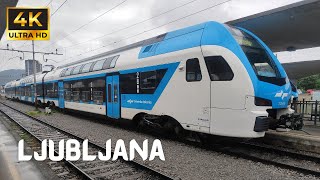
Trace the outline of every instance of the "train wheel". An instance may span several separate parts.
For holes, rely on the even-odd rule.
[[[42,108],[42,104],[40,100],[37,100],[37,107],[38,107]]]
[[[55,107],[56,107],[54,102],[50,102],[50,107],[49,105],[50,109],[55,109]]]
[[[142,132],[143,130],[144,125],[143,120],[143,118],[144,114],[137,114],[133,119],[133,123],[135,127],[135,128],[138,132]]]
[[[179,123],[175,123],[173,127],[173,131],[176,136],[179,140],[184,140],[186,136],[186,132],[183,128]]]

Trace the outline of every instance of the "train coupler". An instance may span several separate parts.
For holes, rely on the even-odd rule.
[[[303,126],[304,126],[303,121],[302,115],[298,113],[294,113],[292,114],[287,114],[280,116],[280,118],[278,122],[278,127],[281,128],[286,128],[294,130],[302,130]]]

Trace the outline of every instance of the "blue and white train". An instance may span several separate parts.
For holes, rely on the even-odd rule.
[[[289,105],[292,92],[290,83],[285,71],[271,50],[254,34],[244,29],[233,27],[215,22],[208,22],[174,31],[121,48],[73,63],[58,67],[49,72],[37,74],[37,98],[39,103],[50,104],[63,109],[70,109],[104,115],[110,118],[117,119],[121,118],[169,128],[176,132],[183,130],[223,136],[252,138],[263,137],[269,126],[269,122],[294,112]],[[5,87],[7,97],[23,101],[35,102],[32,76],[8,83]]]

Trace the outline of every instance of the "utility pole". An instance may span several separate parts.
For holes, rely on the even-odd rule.
[[[23,53],[23,57],[24,57],[24,53],[32,53],[33,57],[33,71],[34,81],[33,86],[34,88],[35,106],[37,110],[37,96],[36,79],[36,65],[35,54],[42,54],[44,58],[45,55],[64,55],[62,54],[58,54],[57,51],[57,49],[55,53],[51,52],[52,53],[44,52],[36,52],[34,46],[34,40],[32,40],[32,51],[25,51],[21,50],[9,49],[9,44],[7,44],[7,48],[5,49],[1,49],[0,47],[0,50],[11,51]],[[24,60],[24,58],[19,58],[22,59]],[[45,59],[43,59],[45,62],[46,62]]]
[[[35,105],[36,109],[38,108],[37,103],[37,93],[36,78],[36,71],[37,73],[36,68],[35,54],[34,47],[34,40],[32,40],[32,48],[33,54],[32,52],[33,56],[33,70],[34,82],[34,86],[33,84],[34,88],[32,89],[34,89]]]

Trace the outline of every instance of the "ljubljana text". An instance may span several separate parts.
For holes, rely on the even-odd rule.
[[[46,139],[42,141],[41,146],[41,153],[36,152],[32,155],[26,155],[24,151],[24,140],[20,140],[18,144],[18,161],[29,161],[33,158],[38,161],[43,161],[48,158],[52,161],[60,161],[64,159],[71,161],[76,161],[80,159],[80,158],[84,161],[92,161],[98,158],[99,160],[106,161],[111,160],[115,161],[119,158],[129,161],[134,160],[137,153],[145,162],[146,160],[153,161],[157,156],[160,160],[165,161],[165,158],[162,146],[161,141],[157,139],[153,141],[151,149],[149,154],[148,140],[143,140],[142,149],[135,140],[131,140],[129,144],[129,154],[127,153],[127,149],[123,140],[119,139],[116,143],[114,150],[112,152],[111,141],[112,140],[108,140],[105,147],[106,151],[104,152],[100,152],[96,155],[89,155],[88,150],[89,145],[88,140],[83,141],[81,149],[80,141],[73,139],[66,140],[61,140],[58,144],[58,155],[56,155],[54,151],[55,147],[54,142]]]

